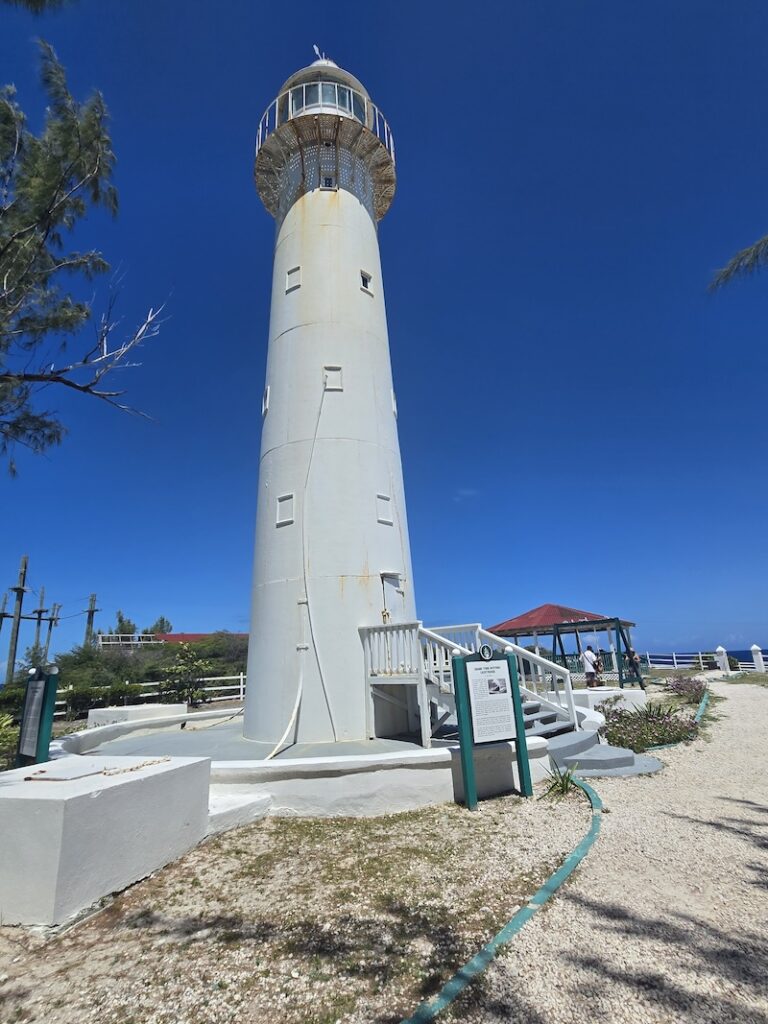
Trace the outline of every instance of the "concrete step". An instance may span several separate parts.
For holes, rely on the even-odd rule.
[[[587,771],[618,768],[633,766],[635,759],[635,753],[624,748],[614,747],[607,744],[601,744],[579,753],[569,755],[562,758],[561,766],[568,768],[576,768]]]
[[[556,713],[550,710],[546,710],[533,713],[525,716],[524,722],[527,730],[529,727],[529,722],[531,727],[538,723],[540,724],[551,723],[560,721]],[[568,724],[563,722],[562,724]]]
[[[598,736],[596,732],[583,730],[577,732],[572,730],[567,732],[563,731],[551,737],[548,742],[548,752],[551,759],[560,766],[564,767],[564,759],[591,749],[598,745]]]
[[[573,732],[573,727],[571,723],[560,720],[556,720],[552,722],[536,723],[532,728],[526,728],[526,736],[543,736],[549,740],[552,738],[560,738],[561,735],[566,735]]]
[[[536,701],[530,700],[532,701],[523,701],[523,711],[525,715],[534,714],[541,710],[541,703]]]
[[[663,765],[660,760],[648,754],[635,754],[633,765],[609,768],[585,769],[578,768],[574,774],[579,778],[587,779],[592,778],[629,777],[654,773],[662,769]]]

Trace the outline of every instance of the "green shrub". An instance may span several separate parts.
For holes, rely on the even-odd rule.
[[[707,682],[702,679],[695,677],[685,677],[677,675],[667,679],[663,688],[677,696],[686,703],[698,705],[708,690]]]
[[[650,702],[640,708],[631,710],[617,707],[616,702],[621,698],[613,698],[596,706],[605,717],[606,721],[600,732],[609,744],[630,749],[638,754],[651,747],[695,739],[699,728],[693,717],[670,706]]]
[[[19,730],[15,725],[12,716],[8,714],[0,714],[0,771],[8,770],[14,767],[18,741],[18,736]]]
[[[15,686],[5,686],[0,691],[0,714],[4,713],[19,719],[22,710],[25,690],[21,687]]]

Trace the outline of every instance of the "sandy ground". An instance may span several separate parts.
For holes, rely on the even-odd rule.
[[[218,838],[119,897],[106,911],[58,937],[45,939],[16,929],[0,929],[0,1019],[57,1024],[98,1021],[122,1024],[199,1024],[280,1020],[290,1024],[393,1024],[409,1013],[502,925],[586,830],[588,817],[582,800],[527,802],[509,798],[483,804],[476,816],[454,806],[361,822],[269,820]],[[652,777],[595,781],[607,807],[600,839],[573,878],[441,1020],[546,1024],[601,1022],[768,1024],[768,688],[716,683],[714,692],[725,695],[705,736],[693,744],[659,752],[667,768]]]
[[[768,688],[720,683],[711,688],[728,699],[715,705],[716,720],[707,731],[709,738],[658,753],[668,768],[653,777],[594,782],[611,813],[604,816],[601,838],[574,877],[550,905],[529,924],[452,1016],[467,1021],[555,1024],[590,1022],[679,1022],[753,1024],[768,1023]]]
[[[514,796],[483,803],[475,814],[454,805],[374,819],[311,820],[269,819],[216,838],[117,898],[106,910],[66,932],[48,940],[16,928],[0,928],[0,1020],[77,1024],[195,1024],[273,1022],[288,1024],[333,1024],[336,1020],[396,1021],[440,985],[446,972],[457,969],[530,896],[585,832],[590,817],[584,800],[576,795],[564,801],[524,801]]]

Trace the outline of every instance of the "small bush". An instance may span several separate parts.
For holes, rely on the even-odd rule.
[[[600,732],[609,744],[630,749],[638,754],[651,747],[695,739],[698,734],[698,725],[693,718],[669,705],[665,706],[657,703],[649,703],[638,709],[630,710],[616,707],[615,700],[600,703],[597,708],[605,717],[606,721]]]
[[[25,691],[25,687],[11,686],[4,686],[0,691],[0,714],[6,714],[16,718],[20,717],[23,705]]]
[[[682,699],[685,703],[694,704],[700,703],[708,689],[706,681],[693,677],[673,676],[666,681],[664,689]]]
[[[574,774],[579,765],[561,769],[556,763],[552,762],[552,770],[547,769],[547,774],[549,778],[548,788],[540,798],[566,796],[576,788],[576,784],[574,781]]]
[[[12,716],[8,714],[0,714],[0,771],[8,770],[14,767],[18,741],[18,736],[19,730],[14,724]]]

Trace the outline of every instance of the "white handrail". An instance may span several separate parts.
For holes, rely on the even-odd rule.
[[[573,698],[571,676],[569,670],[537,654],[510,642],[505,638],[497,636],[482,628],[478,628],[478,639],[504,650],[511,650],[516,656],[518,663],[518,669],[524,684],[527,679],[522,662],[527,661],[541,670],[540,678],[545,682],[547,673],[552,675],[552,688],[559,703],[561,694],[557,684],[558,679],[562,680],[563,686],[563,692],[569,717],[573,724],[575,729],[580,729]],[[547,698],[542,698],[534,682],[533,691],[539,700]]]
[[[437,632],[424,627],[420,625],[419,634],[422,638],[427,639],[446,649],[464,656],[472,654],[472,650],[450,640]]]

